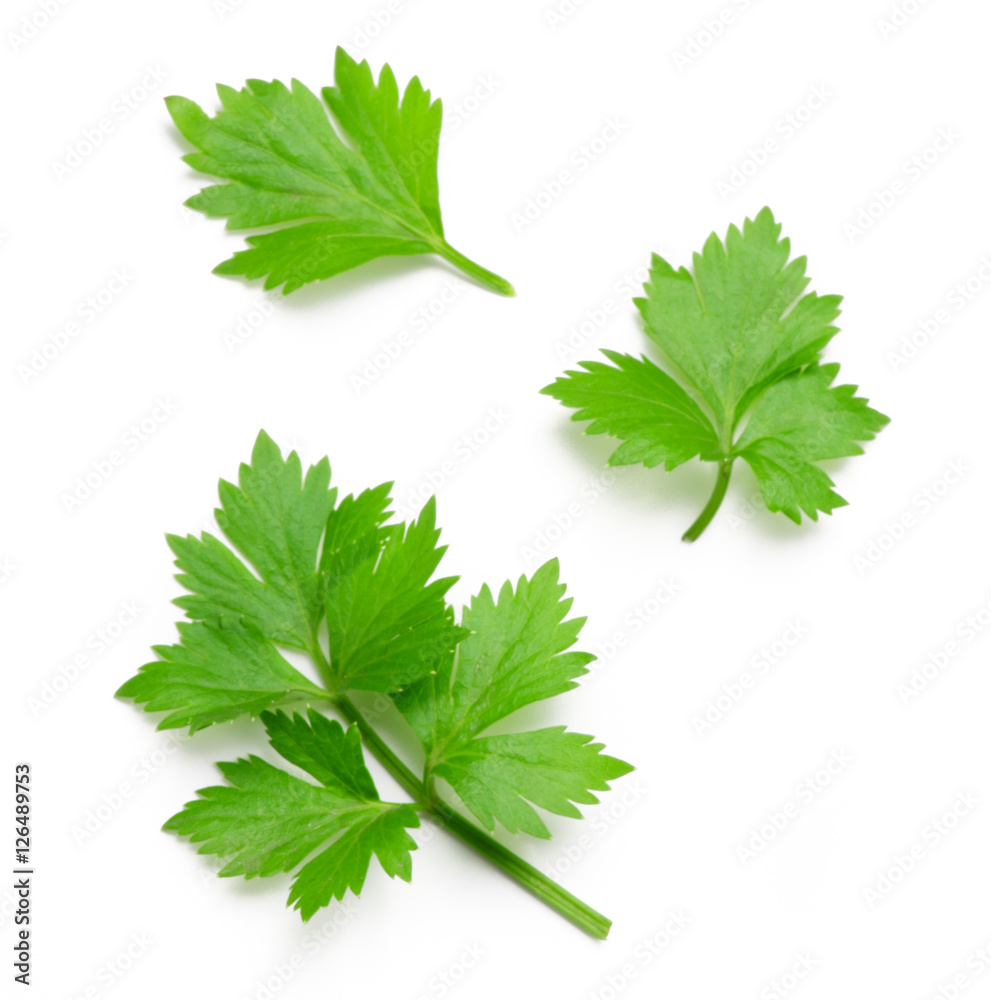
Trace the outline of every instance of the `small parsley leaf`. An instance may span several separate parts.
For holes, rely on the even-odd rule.
[[[496,600],[485,586],[462,615],[462,625],[471,632],[435,673],[393,696],[398,708],[414,729],[427,757],[426,775],[443,777],[486,828],[493,830],[495,817],[513,834],[521,829],[538,837],[551,836],[540,817],[524,800],[564,816],[579,815],[570,802],[596,803],[589,789],[607,789],[607,782],[632,770],[625,762],[600,754],[601,744],[588,745],[592,737],[566,732],[563,727],[519,734],[478,737],[484,730],[526,705],[571,690],[594,656],[570,650],[585,619],[565,619],[572,600],[562,598],[566,588],[558,582],[558,563],[551,559],[528,580],[521,577],[515,591],[507,581]]]
[[[624,441],[610,458],[610,464],[664,465],[667,471],[692,458],[720,463],[717,484],[708,505],[684,537],[694,541],[709,523],[724,497],[733,461],[740,456],[754,469],[768,510],[781,511],[798,524],[803,512],[813,520],[847,503],[833,491],[831,479],[813,462],[863,453],[858,443],[872,439],[889,420],[856,395],[854,385],[831,386],[839,365],[819,365],[822,351],[837,332],[840,297],[807,292],[806,257],[790,260],[790,243],[767,207],[740,229],[731,226],[724,242],[714,232],[693,260],[693,270],[676,269],[655,254],[643,298],[636,299],[647,333],[675,375],[669,375],[650,361],[608,351],[604,352],[611,365],[589,360],[541,390],[574,410],[573,420],[591,420],[587,434],[607,433]]]
[[[250,465],[241,464],[238,486],[222,480],[219,487],[221,506],[215,512],[217,523],[235,548],[251,563],[258,575],[253,574],[233,550],[207,532],[200,538],[167,536],[181,574],[177,579],[192,593],[175,600],[192,618],[203,619],[224,615],[241,616],[274,641],[304,649],[309,648],[322,614],[322,594],[317,572],[317,553],[326,523],[335,503],[337,490],[329,487],[331,472],[326,458],[308,470],[304,481],[300,460],[294,451],[285,461],[276,443],[263,431],[256,441]]]
[[[591,790],[606,791],[608,782],[632,771],[629,764],[602,753],[603,744],[593,742],[590,736],[567,731],[563,725],[529,732],[494,735],[463,740],[449,746],[444,755],[433,767],[432,772],[448,782],[468,808],[489,831],[494,830],[496,819],[511,833],[522,831],[537,837],[550,838],[551,834],[542,819],[529,803],[563,816],[580,818],[581,814],[573,803],[593,804],[599,801]]]
[[[448,577],[430,581],[447,547],[437,545],[440,533],[435,527],[435,501],[431,496],[412,525],[389,533],[379,553],[355,564],[345,576],[330,573],[326,589],[326,612],[330,638],[330,661],[337,687],[389,692],[433,670],[439,657],[452,651],[464,631],[456,627],[444,596],[458,578]]]
[[[159,659],[139,667],[139,673],[124,684],[117,694],[145,705],[146,711],[169,711],[159,724],[160,729],[189,727],[191,733],[211,725],[247,715],[255,715],[275,704],[302,698],[311,700],[325,698],[327,693],[298,671],[256,630],[226,617],[212,622],[179,622],[178,627],[181,643],[153,648]]]
[[[336,86],[322,89],[323,102],[297,79],[288,87],[278,81],[249,80],[243,90],[217,86],[222,108],[212,119],[194,102],[178,96],[167,98],[167,107],[179,131],[198,151],[183,157],[194,169],[226,181],[206,188],[186,202],[188,206],[215,218],[226,218],[229,230],[284,225],[280,229],[247,237],[250,247],[214,268],[216,273],[265,279],[266,290],[282,285],[285,295],[313,280],[325,279],[380,257],[436,253],[494,291],[513,296],[510,283],[461,255],[445,239],[438,196],[437,164],[443,108],[414,76],[401,96],[392,68],[384,65],[377,83],[367,62],[357,63],[339,46],[335,61]],[[328,106],[343,132],[339,135],[328,116]]]
[[[419,826],[419,816],[409,804],[381,802],[363,760],[357,725],[345,731],[340,724],[310,710],[308,720],[297,714],[291,720],[283,712],[262,715],[273,747],[289,761],[298,765],[322,783],[318,786],[294,776],[256,756],[218,765],[228,784],[201,789],[195,799],[162,827],[200,844],[199,853],[219,855],[228,859],[219,875],[268,876],[292,870],[317,849],[324,848],[297,871],[289,897],[305,921],[332,899],[342,899],[347,889],[360,894],[373,853],[388,875],[411,880],[411,852],[417,846],[405,829]]]

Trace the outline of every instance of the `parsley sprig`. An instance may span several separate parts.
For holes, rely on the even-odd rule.
[[[360,894],[373,854],[388,875],[410,881],[415,842],[409,833],[426,814],[592,936],[605,938],[611,922],[491,837],[496,826],[546,839],[551,834],[537,809],[572,817],[632,768],[585,735],[554,726],[526,732],[490,733],[491,727],[524,706],[573,689],[593,656],[572,650],[584,619],[566,617],[571,606],[554,560],[495,595],[484,586],[457,621],[445,597],[456,577],[434,578],[443,554],[431,499],[413,524],[390,522],[390,483],[338,499],[326,458],[304,473],[295,451],[288,456],[262,431],[236,485],[222,480],[216,518],[227,542],[210,535],[168,537],[186,594],[175,600],[191,620],[178,624],[178,642],[154,648],[158,658],[144,666],[116,692],[163,716],[158,727],[198,729],[244,716],[261,718],[274,751],[307,778],[255,755],[218,765],[227,783],[202,789],[164,828],[191,839],[201,851],[226,858],[220,875],[265,876],[294,871],[289,900],[305,919],[349,890]],[[397,754],[350,697],[356,690],[386,694],[422,745],[423,767],[419,775]],[[408,802],[381,802],[361,749],[369,750],[408,795]],[[288,662],[286,648],[308,653],[315,676],[308,676]],[[336,710],[347,728],[318,709]]]

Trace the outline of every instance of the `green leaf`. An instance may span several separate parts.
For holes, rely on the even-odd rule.
[[[256,756],[218,765],[228,784],[201,789],[198,797],[165,823],[164,828],[201,845],[198,852],[228,858],[219,875],[268,876],[292,870],[315,851],[324,848],[297,872],[288,898],[306,920],[333,898],[342,899],[348,888],[357,895],[361,891],[373,853],[387,874],[409,881],[411,874],[410,852],[416,845],[405,829],[419,825],[419,817],[410,805],[381,802],[364,765],[356,726],[345,732],[339,724],[310,711],[308,719],[268,713],[263,717],[277,751],[289,750],[288,761],[298,763],[322,781],[320,787],[294,776]]]
[[[405,829],[419,826],[419,818],[412,806],[384,804],[376,809],[368,809],[364,815],[355,818],[339,838],[300,869],[293,882],[289,900],[299,910],[304,921],[333,899],[341,900],[348,888],[357,896],[363,887],[371,855],[375,855],[386,874],[410,883],[412,875],[411,851],[416,848],[415,842]]]
[[[642,463],[649,467],[663,464],[668,471],[692,457],[720,464],[716,486],[704,512],[683,537],[694,541],[709,523],[725,494],[733,461],[747,448],[746,458],[756,470],[768,509],[781,510],[798,522],[801,509],[813,519],[846,502],[831,490],[831,480],[812,463],[834,455],[821,454],[801,428],[837,420],[838,409],[828,392],[776,390],[818,367],[822,351],[834,336],[841,297],[807,292],[806,258],[790,259],[790,244],[767,207],[740,229],[731,225],[724,242],[713,232],[693,261],[693,269],[677,268],[654,254],[644,297],[635,300],[650,338],[670,372],[665,372],[647,360],[606,352],[615,367],[596,362],[580,362],[585,371],[570,371],[542,390],[577,411],[572,419],[593,421],[587,433],[607,433],[624,441],[610,459],[611,464]],[[888,419],[859,401],[837,426],[842,456],[862,452],[853,442],[869,440]],[[769,395],[774,409],[774,429],[761,443],[738,434],[748,413],[757,418]]]
[[[273,641],[308,650],[322,615],[322,587],[317,571],[317,555],[324,530],[336,498],[336,489],[329,489],[330,467],[326,458],[308,470],[304,481],[299,458],[294,451],[284,460],[276,443],[262,430],[253,449],[251,465],[240,465],[239,486],[221,480],[219,490],[222,507],[216,510],[217,521],[226,536],[255,567],[256,577],[228,547],[207,532],[200,538],[167,536],[181,574],[177,578],[192,594],[175,600],[192,618],[203,619],[226,615],[240,616]]]
[[[383,547],[343,576],[327,576],[326,611],[330,642],[330,663],[338,688],[391,692],[427,674],[452,651],[463,632],[454,625],[452,610],[447,605],[445,595],[458,578],[450,576],[429,582],[447,547],[438,545],[440,530],[435,528],[436,503],[431,497],[414,524],[387,533]]]
[[[391,67],[383,66],[377,85],[367,62],[357,63],[339,46],[335,61],[336,86],[323,89],[324,102],[296,79],[289,88],[278,81],[249,80],[242,91],[218,85],[222,109],[211,119],[196,103],[181,97],[167,98],[167,107],[179,131],[199,151],[183,157],[192,168],[226,181],[206,188],[186,203],[209,216],[226,218],[228,228],[237,229],[289,224],[278,230],[247,238],[252,249],[237,252],[215,269],[217,273],[266,278],[266,289],[283,285],[286,294],[308,282],[327,278],[379,257],[437,253],[497,292],[513,295],[512,285],[454,251],[445,239],[438,197],[437,162],[443,109],[414,76],[401,96]],[[329,105],[344,135],[337,134],[326,111]]]
[[[485,586],[462,615],[462,626],[472,633],[459,644],[456,655],[445,658],[435,673],[392,697],[415,732],[427,756],[427,773],[445,778],[477,818],[491,830],[494,816],[512,833],[519,829],[544,837],[547,829],[521,797],[557,813],[576,815],[568,800],[588,802],[588,788],[603,788],[604,775],[619,776],[630,768],[610,757],[599,757],[600,744],[579,752],[578,746],[592,739],[554,729],[505,737],[475,738],[496,722],[527,705],[572,689],[594,656],[570,650],[585,619],[565,619],[573,601],[564,598],[565,586],[559,583],[557,560],[542,565],[530,580],[521,576],[515,591],[507,581],[496,600]],[[561,771],[569,762],[578,766],[570,778]]]
[[[559,815],[580,818],[580,811],[571,803],[594,804],[599,800],[590,790],[607,791],[608,782],[630,772],[633,768],[624,762],[601,753],[604,745],[591,742],[592,736],[569,732],[561,726],[529,732],[498,735],[472,739],[451,750],[434,768],[434,773],[448,781],[465,804],[487,829],[493,830],[497,818],[510,833],[522,831],[538,837],[549,838],[551,833],[529,802]]]
[[[224,618],[211,623],[179,623],[180,644],[153,647],[159,659],[141,666],[138,673],[118,689],[116,696],[132,699],[150,712],[170,712],[159,724],[159,729],[189,727],[191,733],[216,723],[232,720],[243,715],[256,716],[264,710],[288,699],[326,699],[327,693],[294,668],[255,630]]]
[[[340,724],[311,709],[306,720],[298,713],[291,718],[284,712],[266,712],[262,717],[272,746],[280,755],[318,780],[321,784],[342,796],[370,801],[378,799],[378,795],[371,777],[365,766],[360,747],[360,735],[356,726],[351,726],[345,733]]]
[[[398,529],[382,527],[391,515],[390,509],[392,483],[387,483],[373,489],[366,490],[356,497],[352,495],[345,497],[329,516],[321,553],[320,568],[325,587],[336,585],[354,571],[357,566],[376,557],[391,532]]]
[[[828,476],[811,462],[861,454],[863,450],[857,442],[869,440],[888,422],[886,417],[869,407],[866,399],[855,396],[856,387],[851,385],[831,386],[839,371],[838,364],[810,367],[800,374],[776,383],[762,396],[736,446],[737,454],[749,463],[757,476],[766,504],[770,510],[780,510],[798,524],[801,509],[815,521],[818,511],[828,512],[847,503],[831,489],[832,483]]]
[[[166,829],[189,837],[201,851],[226,858],[221,874],[251,877],[293,872],[289,901],[306,921],[321,907],[363,887],[373,854],[388,875],[410,880],[413,842],[408,832],[423,812],[586,932],[602,939],[612,922],[499,843],[437,792],[451,788],[486,827],[549,836],[539,809],[573,817],[615,778],[631,770],[587,736],[555,727],[524,733],[492,735],[490,727],[528,704],[570,690],[593,657],[572,649],[584,619],[567,617],[571,606],[554,561],[495,596],[484,586],[457,623],[446,596],[456,577],[433,578],[447,547],[440,545],[433,498],[414,523],[390,524],[390,483],[337,499],[326,459],[304,472],[295,452],[286,457],[263,431],[235,485],[221,481],[217,521],[237,552],[215,537],[171,539],[188,596],[178,600],[194,620],[178,624],[179,642],[154,648],[160,659],[145,665],[116,692],[165,715],[159,727],[189,726],[190,732],[244,715],[260,716],[284,768],[254,756],[218,765],[227,783],[206,788],[166,823]],[[368,714],[347,697],[351,688],[390,694],[419,737],[427,756],[422,776],[412,772],[372,724],[390,704],[380,698]],[[407,804],[381,802],[361,752],[366,747],[409,797]],[[324,686],[311,682],[279,650],[277,644],[303,649]],[[306,716],[271,709],[320,701],[350,723],[348,730],[309,707]]]
[[[284,460],[277,445],[262,431],[253,450],[251,465],[241,465],[238,486],[221,480],[217,522],[250,565],[214,535],[169,537],[181,573],[176,577],[191,593],[175,599],[191,618],[228,628],[243,624],[243,654],[251,664],[285,664],[273,643],[302,649],[314,656],[323,679],[335,693],[353,689],[391,692],[428,674],[444,656],[449,656],[465,631],[457,627],[445,596],[457,577],[431,579],[447,547],[438,545],[435,502],[428,502],[415,524],[388,525],[391,483],[345,497],[336,507],[336,489],[330,488],[330,466],[325,458],[304,475],[295,451]],[[179,704],[194,718],[216,712],[216,688],[236,699],[243,672],[228,656],[185,653],[178,647],[170,647],[153,674],[158,687],[184,684]],[[209,693],[199,697],[187,674],[173,670],[177,664],[210,672]],[[284,683],[263,682],[275,701],[287,697]],[[327,624],[330,663],[323,662],[321,628]],[[245,713],[275,703],[245,697]],[[149,693],[148,680],[124,691]]]
[[[576,411],[571,420],[591,420],[587,434],[607,434],[624,440],[610,458],[610,465],[642,464],[652,467],[662,464],[668,471],[697,455],[707,459],[718,453],[719,445],[715,430],[701,409],[673,379],[645,357],[639,360],[629,355],[606,350],[604,354],[614,366],[595,361],[579,362],[584,371],[570,371],[542,390]]]

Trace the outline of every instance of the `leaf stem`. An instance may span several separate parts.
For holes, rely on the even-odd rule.
[[[689,542],[696,541],[712,520],[725,497],[730,477],[733,461],[733,457],[724,457],[720,462],[715,486],[708,502],[699,516],[682,537],[683,541]]]
[[[435,250],[437,254],[476,280],[484,286],[500,294],[512,297],[516,294],[512,284],[500,276],[476,263],[445,242],[435,244]]]
[[[612,921],[576,897],[456,812],[440,800],[435,800],[433,814],[439,823],[464,842],[474,848],[526,889],[585,932],[598,939],[606,939]]]
[[[426,792],[425,786],[374,730],[351,700],[345,695],[339,695],[333,700],[336,706],[349,723],[357,725],[364,741],[373,754],[392,776],[418,804],[432,809],[433,804]]]
[[[609,919],[573,895],[462,816],[428,790],[426,785],[404,764],[378,734],[346,695],[338,694],[333,699],[336,706],[349,723],[357,725],[369,750],[415,801],[418,811],[426,811],[444,828],[480,853],[526,889],[591,936],[602,939],[607,937],[611,924]]]

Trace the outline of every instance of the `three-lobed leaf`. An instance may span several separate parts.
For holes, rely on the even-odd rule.
[[[814,462],[863,452],[858,443],[872,439],[888,420],[855,395],[855,386],[830,386],[839,366],[819,366],[821,353],[836,333],[841,297],[807,291],[806,258],[790,259],[790,245],[767,207],[740,229],[731,226],[724,242],[714,232],[693,260],[693,269],[677,268],[654,254],[644,297],[635,300],[649,337],[673,369],[669,374],[647,359],[605,351],[609,363],[584,362],[541,390],[574,410],[573,420],[592,420],[587,433],[613,435],[623,442],[610,458],[610,464],[664,465],[667,471],[692,458],[722,463],[712,501],[685,537],[692,540],[705,528],[721,501],[733,461],[741,456],[754,469],[768,509],[781,511],[798,523],[803,510],[813,520],[845,503],[832,489],[832,481]]]

